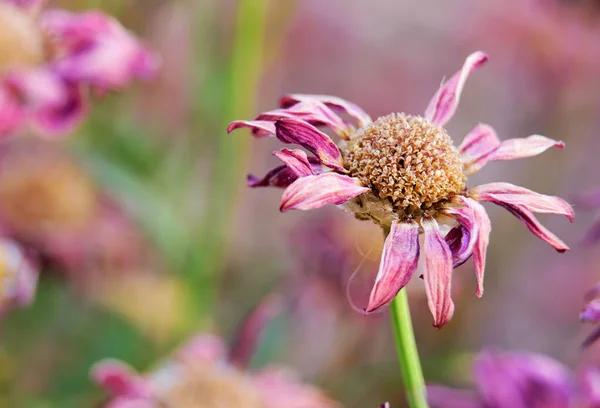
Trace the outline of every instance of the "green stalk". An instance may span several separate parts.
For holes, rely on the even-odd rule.
[[[217,275],[220,269],[224,251],[234,216],[239,189],[243,186],[244,175],[251,137],[241,135],[226,135],[225,130],[231,120],[252,117],[256,93],[263,67],[264,30],[268,0],[238,0],[236,30],[232,49],[225,93],[226,97],[222,117],[221,132],[218,136],[218,148],[213,169],[213,180],[198,238],[194,240],[195,247],[191,251],[188,265],[189,283],[203,296],[195,296],[196,312],[206,316],[210,315],[218,285]]]
[[[427,408],[426,392],[424,380],[413,329],[410,312],[407,293],[406,289],[402,289],[391,303],[390,308],[397,352],[401,374],[404,383],[404,387],[407,400],[411,408]]]

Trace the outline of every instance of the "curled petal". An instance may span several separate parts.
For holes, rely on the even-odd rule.
[[[284,148],[279,151],[272,153],[279,159],[286,164],[287,167],[291,170],[299,177],[309,176],[314,174],[312,167],[305,152],[301,150],[292,150]]]
[[[286,165],[282,165],[275,168],[267,173],[264,177],[260,178],[250,174],[247,177],[247,183],[249,187],[269,187],[286,188],[298,179],[298,173]],[[320,174],[324,171],[319,160],[310,156],[308,160],[311,166],[313,175]]]
[[[369,191],[369,188],[361,186],[358,179],[335,173],[324,173],[319,175],[302,177],[298,179],[287,188],[284,192],[281,201],[280,211],[284,212],[292,209],[303,210],[318,208],[327,204],[334,204],[339,205],[365,192]]]
[[[129,366],[117,360],[107,359],[94,364],[91,369],[90,374],[93,381],[102,387],[114,396],[119,396],[142,397],[147,396],[151,394],[151,389],[145,380],[140,376]]]
[[[547,229],[541,225],[531,211],[521,206],[512,205],[503,201],[493,199],[489,201],[506,209],[519,219],[532,233],[550,245],[561,253],[569,250],[569,247],[555,235]]]
[[[472,129],[465,137],[458,149],[463,158],[464,168],[465,173],[472,174],[478,171],[488,160],[488,156],[492,153],[499,147],[501,143],[493,128],[485,124],[479,124]]]
[[[337,111],[342,111],[358,121],[359,127],[363,127],[371,123],[372,121],[371,117],[357,105],[335,96],[319,95],[293,94],[289,94],[283,96],[280,100],[280,105],[284,108],[289,107],[299,102],[314,101],[320,102]]]
[[[439,227],[436,221],[432,219],[423,219],[421,223],[424,233],[425,272],[424,277],[429,308],[434,318],[434,326],[440,328],[450,320],[454,312],[454,304],[451,298],[452,253],[446,242],[440,232]]]
[[[470,193],[475,199],[483,201],[501,201],[514,206],[519,206],[535,213],[546,213],[563,215],[571,221],[574,219],[574,212],[571,206],[564,200],[558,197],[545,195],[508,183],[500,182],[481,185],[470,190]]]
[[[516,138],[503,141],[499,147],[492,153],[490,155],[487,161],[511,160],[535,156],[544,152],[552,147],[556,147],[560,149],[566,147],[562,141],[556,141],[540,135],[533,135],[525,138]]]
[[[369,313],[390,303],[402,288],[407,284],[417,268],[419,256],[419,227],[417,223],[413,222],[403,222],[393,221],[390,232],[386,238],[381,259],[379,268],[373,288],[371,292],[368,305],[365,311]]]
[[[431,100],[425,112],[425,118],[437,125],[444,126],[453,116],[459,103],[460,97],[467,78],[475,70],[484,64],[488,58],[485,53],[478,51],[468,56],[462,68],[440,87]]]
[[[234,130],[241,128],[248,128],[252,130],[252,134],[256,137],[271,136],[275,136],[276,131],[274,123],[269,121],[246,121],[241,120],[237,121],[234,121],[229,124],[227,128],[227,133],[230,133]]]
[[[329,127],[341,136],[346,137],[352,130],[352,126],[343,120],[331,109],[326,105],[316,100],[306,100],[293,105],[288,108],[280,109],[262,113],[255,119],[258,120],[276,121],[280,119],[290,118],[303,120],[313,125],[318,126],[324,125]]]
[[[444,213],[452,217],[458,221],[459,226],[451,229],[444,238],[451,251],[453,258],[453,269],[466,262],[471,256],[477,239],[479,226],[474,221],[472,211],[469,207],[448,207],[444,209]]]
[[[325,134],[309,123],[300,120],[292,119],[285,119],[279,120],[275,123],[276,131],[276,137],[281,141],[285,143],[296,144],[305,148],[319,158],[322,164],[335,170],[341,172],[347,172],[341,163],[341,154],[338,148],[332,140]]]

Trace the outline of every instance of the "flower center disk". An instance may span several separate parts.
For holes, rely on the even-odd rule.
[[[395,212],[404,218],[420,217],[456,195],[464,191],[466,178],[463,172],[461,157],[444,128],[440,127],[421,117],[401,113],[384,116],[379,118],[371,124],[357,131],[352,137],[343,153],[346,167],[351,176],[358,178],[365,186],[369,186],[379,199],[388,200],[392,203]]]

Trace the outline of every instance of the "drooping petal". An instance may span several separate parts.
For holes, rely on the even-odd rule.
[[[292,150],[284,148],[279,151],[272,153],[278,158],[299,177],[309,176],[314,174],[311,163],[310,163],[306,154],[304,151],[296,149]]]
[[[286,188],[299,178],[297,172],[286,165],[281,165],[268,172],[264,177],[260,178],[250,174],[247,177],[247,183],[249,187],[269,187]],[[313,175],[321,174],[323,170],[319,160],[313,157],[309,157],[308,160],[311,166]]]
[[[338,148],[332,140],[325,134],[309,123],[300,120],[290,119],[279,120],[275,123],[276,131],[276,137],[284,143],[295,144],[304,147],[320,159],[322,164],[337,171],[345,173],[346,171],[341,162],[341,154]]]
[[[151,394],[151,390],[146,381],[129,366],[117,360],[107,359],[94,364],[90,371],[90,375],[93,381],[114,396],[118,396],[143,397]]]
[[[470,206],[473,212],[475,222],[479,227],[477,241],[473,253],[473,257],[477,282],[476,296],[481,297],[483,294],[483,286],[487,249],[489,242],[489,238],[491,231],[491,222],[485,208],[480,204],[474,200],[465,197],[465,201]]]
[[[371,123],[372,121],[371,117],[362,109],[357,105],[335,96],[319,95],[293,94],[289,94],[283,96],[280,100],[280,105],[284,108],[289,107],[299,102],[310,101],[317,101],[323,103],[334,110],[343,112],[347,114],[358,121],[359,127],[363,127]]]
[[[427,218],[421,221],[424,233],[424,246],[425,266],[424,278],[429,308],[434,318],[434,326],[440,328],[450,320],[454,312],[454,304],[451,298],[452,253],[440,231],[438,224],[434,219]]]
[[[453,116],[459,103],[462,91],[469,74],[484,64],[488,58],[485,53],[478,51],[467,57],[462,68],[440,87],[431,100],[425,112],[425,118],[437,125],[444,126]]]
[[[307,100],[295,104],[287,108],[278,109],[262,113],[254,120],[275,121],[288,118],[304,120],[315,126],[319,126],[324,125],[329,127],[339,135],[345,138],[352,132],[352,126],[341,118],[331,109],[323,103],[316,100]]]
[[[501,143],[493,128],[485,124],[479,124],[472,129],[465,137],[458,149],[463,158],[464,170],[467,175],[475,173],[488,161],[487,157],[497,149]]]
[[[532,212],[521,206],[512,205],[503,201],[495,200],[490,200],[490,201],[506,209],[523,222],[528,229],[535,235],[553,247],[559,252],[564,252],[570,249],[569,247],[555,235],[547,229],[541,225]]]
[[[276,131],[275,127],[275,123],[268,121],[248,121],[238,120],[230,123],[227,128],[227,133],[230,133],[234,130],[241,128],[248,128],[252,130],[252,134],[256,137],[271,136],[275,136]]]
[[[403,287],[407,284],[417,268],[419,256],[419,227],[417,223],[413,222],[400,222],[396,221],[392,223],[390,232],[386,238],[380,263],[379,268],[373,288],[371,292],[369,301],[365,311],[369,313],[380,308],[385,305],[389,304]]]
[[[453,261],[453,269],[463,264],[471,257],[478,235],[479,226],[474,221],[471,208],[466,207],[448,207],[443,210],[445,214],[450,216],[455,219],[459,223],[458,227],[453,228],[446,234],[445,239],[452,253]]]
[[[499,147],[494,152],[490,154],[488,161],[510,160],[530,157],[535,156],[544,152],[550,148],[555,147],[561,149],[565,147],[564,141],[556,141],[540,135],[532,135],[525,138],[516,138],[503,141]]]
[[[280,211],[285,212],[293,209],[302,210],[307,210],[321,207],[327,204],[334,204],[339,205],[365,192],[369,191],[369,188],[361,186],[359,180],[355,178],[335,173],[322,173],[324,174],[303,177],[298,179],[287,188],[282,195]]]
[[[470,195],[474,198],[481,201],[490,201],[495,202],[500,201],[515,206],[519,206],[535,213],[546,213],[563,215],[573,222],[574,212],[571,206],[564,200],[558,197],[540,194],[525,188],[508,183],[502,182],[497,182],[478,186],[470,190]]]

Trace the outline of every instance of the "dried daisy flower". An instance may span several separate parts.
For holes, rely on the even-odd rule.
[[[567,251],[567,245],[540,224],[533,213],[561,214],[572,220],[574,215],[571,206],[558,197],[547,196],[504,182],[486,184],[473,188],[467,188],[466,177],[478,171],[489,162],[535,156],[552,147],[564,148],[564,144],[539,135],[500,141],[491,126],[479,124],[470,131],[457,149],[443,126],[454,116],[467,76],[487,61],[487,55],[476,51],[467,58],[462,68],[439,88],[430,102],[423,116],[400,113],[393,113],[374,120],[357,105],[333,96],[291,94],[281,98],[281,108],[260,114],[254,121],[233,121],[228,128],[228,132],[241,128],[250,128],[255,137],[273,136],[284,143],[298,145],[313,154],[310,158],[303,150],[283,148],[273,154],[284,163],[261,177],[248,176],[248,184],[252,187],[270,186],[284,188],[280,211],[315,209],[327,204],[336,204],[363,220],[369,220],[381,226],[387,236],[379,269],[365,313],[369,313],[391,302],[416,271],[420,252],[424,252],[425,271],[423,275],[429,305],[436,327],[442,327],[451,317],[455,308],[450,295],[451,271],[473,256],[477,278],[477,296],[482,296],[485,260],[491,226],[486,212],[479,201],[487,201],[502,206],[522,221],[529,230],[560,252]],[[340,139],[337,145],[318,126],[329,127]],[[337,113],[346,115],[356,121],[357,128]],[[423,242],[419,242],[419,234],[424,235]]]
[[[475,363],[473,369],[476,391],[459,390],[438,386],[428,386],[428,399],[432,408],[594,408],[600,405],[600,371],[595,367],[587,367],[576,376],[560,363],[546,356],[530,353],[504,353],[487,351],[480,354]]]
[[[212,335],[201,334],[192,338],[171,357],[165,361],[149,374],[141,375],[123,363],[113,360],[100,361],[91,370],[92,379],[113,395],[103,407],[110,408],[140,407],[155,408],[169,407],[188,408],[238,407],[243,408],[335,408],[339,406],[314,387],[301,383],[292,372],[280,369],[266,369],[255,373],[244,370],[235,365],[229,360],[227,347],[220,338]]]
[[[4,314],[11,309],[15,307],[27,307],[33,302],[39,274],[36,263],[31,259],[19,245],[13,241],[5,238],[0,238],[0,314]]]
[[[46,8],[44,0],[0,0],[0,136],[15,131],[25,124],[31,124],[44,134],[54,135],[69,132],[83,120],[86,111],[84,91],[89,90],[99,94],[122,88],[135,78],[147,78],[155,73],[158,59],[113,18],[97,11],[74,13],[66,10]]]

